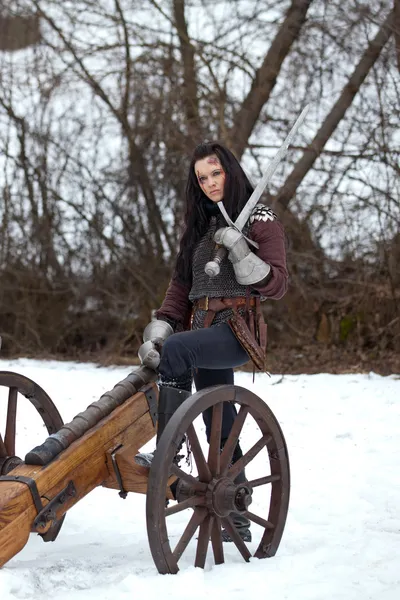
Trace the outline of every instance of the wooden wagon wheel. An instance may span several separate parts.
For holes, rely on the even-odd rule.
[[[43,389],[29,378],[16,373],[5,371],[0,371],[0,386],[9,388],[6,420],[4,438],[2,435],[2,429],[0,426],[0,476],[4,476],[8,474],[23,461],[17,454],[16,444],[17,428],[16,416],[17,418],[18,395],[22,395],[31,402],[43,420],[49,434],[55,433],[62,427],[63,421],[57,409],[51,399]],[[59,533],[64,517],[60,521],[54,522],[51,528],[41,537],[46,541],[53,541]]]
[[[175,573],[179,570],[178,563],[192,539],[197,544],[194,562],[195,566],[204,568],[210,540],[215,564],[225,563],[221,531],[225,527],[245,562],[251,557],[264,558],[275,555],[283,533],[289,504],[290,478],[288,455],[285,441],[279,423],[263,400],[248,390],[238,386],[224,385],[205,389],[189,397],[179,408],[168,423],[158,445],[149,475],[146,509],[148,538],[153,558],[159,573]],[[259,526],[260,540],[257,548],[253,542],[248,545],[241,539],[233,525],[230,513],[239,512]],[[231,464],[232,456],[247,417],[253,417],[257,431],[255,442],[234,465]],[[212,426],[208,456],[204,456],[193,422],[204,411],[211,407],[213,411]],[[197,476],[190,475],[173,463],[173,459],[185,433],[189,440],[197,470]],[[239,405],[239,410],[230,434],[221,453],[221,431],[223,402],[232,402]],[[266,460],[259,477],[237,485],[234,481],[243,468],[249,469],[261,450],[265,452]],[[176,536],[177,542],[171,543],[168,529],[171,521],[170,517],[189,508],[188,521],[183,533]],[[179,503],[165,507],[165,501],[168,479],[172,473],[179,478]],[[255,489],[258,493],[265,492],[262,502],[268,513],[267,519],[249,510]],[[199,528],[197,541],[194,535]],[[249,550],[255,547],[254,554]]]

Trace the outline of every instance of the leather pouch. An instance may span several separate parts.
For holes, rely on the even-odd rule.
[[[258,370],[265,372],[266,370],[266,353],[265,348],[261,347],[250,330],[244,318],[236,311],[228,323],[233,332],[241,344],[248,354],[253,363]],[[263,335],[266,341],[266,324],[264,323],[258,325],[263,327]]]

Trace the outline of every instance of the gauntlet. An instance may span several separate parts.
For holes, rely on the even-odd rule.
[[[142,364],[155,370],[158,366],[160,362],[160,353],[163,343],[173,332],[171,325],[165,321],[159,320],[152,320],[146,327],[143,334],[143,339],[144,343],[141,345],[138,351],[138,356]]]
[[[247,286],[259,283],[267,277],[270,273],[271,269],[270,265],[266,263],[253,252],[250,249],[242,233],[232,227],[225,227],[217,230],[214,236],[214,241],[218,244],[224,246],[228,251],[228,258],[232,263],[236,278],[239,284]]]

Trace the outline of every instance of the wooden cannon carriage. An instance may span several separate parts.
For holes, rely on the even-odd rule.
[[[147,494],[146,513],[149,544],[156,567],[160,573],[177,573],[180,560],[192,539],[196,546],[194,565],[203,568],[210,545],[216,565],[225,562],[221,531],[225,527],[245,562],[253,555],[258,558],[272,557],[276,552],[284,529],[288,508],[290,480],[286,445],[280,426],[268,406],[252,392],[237,386],[216,386],[193,394],[178,409],[168,424],[162,436],[150,471],[135,464],[133,455],[155,435],[158,394],[155,371],[141,366],[65,426],[52,401],[42,388],[26,377],[12,372],[0,372],[0,389],[8,388],[4,395],[8,398],[5,429],[0,426],[0,567],[24,548],[31,532],[36,532],[46,541],[54,541],[60,531],[66,512],[82,498],[96,487],[101,486],[117,490],[123,499],[129,491]],[[18,456],[16,415],[21,396],[31,402],[43,420],[50,435],[43,443],[27,453],[24,460]],[[256,525],[259,540],[247,545],[236,532],[230,515],[234,511],[242,513]],[[204,453],[194,425],[195,419],[208,408],[213,411],[211,438],[208,451]],[[240,434],[250,419],[257,432],[254,441],[237,463],[230,464]],[[221,452],[221,427],[224,402],[235,402],[239,410],[231,432]],[[185,435],[190,445],[194,469],[189,473],[174,462],[175,454]],[[169,536],[169,523],[178,512],[187,517],[187,523],[180,535]],[[257,477],[248,477],[252,462],[263,455],[262,470]],[[261,494],[259,502],[263,516],[250,507],[256,491]],[[245,466],[248,482],[237,485],[233,481]]]

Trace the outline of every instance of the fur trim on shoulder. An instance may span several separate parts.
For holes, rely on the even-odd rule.
[[[265,222],[269,220],[273,221],[277,219],[277,215],[268,207],[262,204],[257,204],[253,210],[249,220],[251,225],[254,221],[265,221]]]

